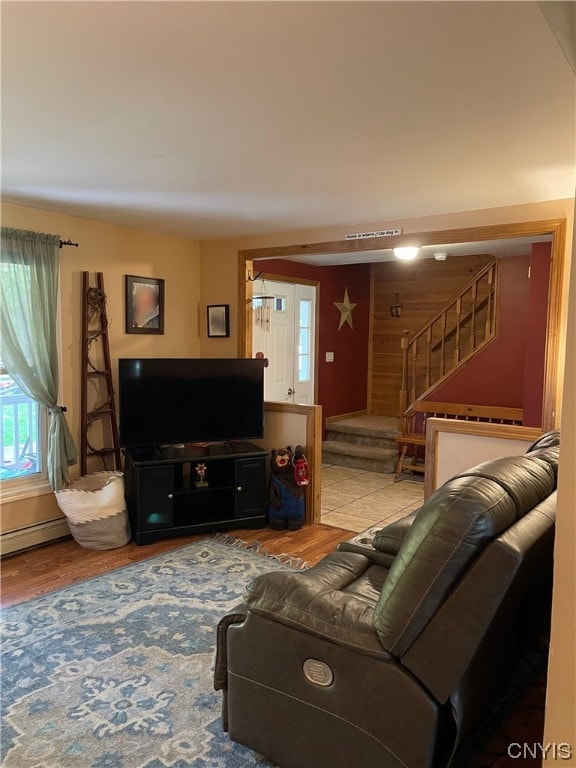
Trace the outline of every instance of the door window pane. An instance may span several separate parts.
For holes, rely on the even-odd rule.
[[[300,327],[310,328],[311,324],[311,301],[307,300],[300,300]]]
[[[299,353],[310,354],[310,329],[302,329],[301,327],[299,334]]]
[[[304,354],[299,355],[299,360],[298,381],[301,383],[310,381],[311,376],[310,373],[310,355]]]
[[[286,297],[282,296],[277,296],[274,300],[274,311],[279,312],[286,312]]]
[[[311,325],[312,317],[312,302],[307,299],[299,300],[298,317],[299,322],[298,335],[298,383],[310,382],[312,373],[311,369],[312,331]]]

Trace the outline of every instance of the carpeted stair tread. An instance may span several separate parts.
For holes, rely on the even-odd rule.
[[[354,443],[348,443],[337,441],[328,440],[323,443],[323,453],[328,453],[360,457],[368,459],[385,460],[392,458],[397,459],[398,453],[397,448],[382,448],[374,446],[361,445]]]
[[[394,439],[398,433],[398,419],[391,417],[360,417],[331,421],[327,425],[328,432],[336,432],[351,435],[356,435],[384,439]]]
[[[395,437],[391,438],[381,434],[377,436],[336,431],[328,429],[326,440],[357,445],[371,446],[379,448],[397,449],[397,444]]]

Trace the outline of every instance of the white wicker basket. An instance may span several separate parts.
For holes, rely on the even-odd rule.
[[[73,537],[84,548],[99,550],[110,549],[123,546],[130,541],[131,535],[124,495],[123,472],[107,471],[86,475],[71,483],[70,486],[54,493],[60,509],[66,515],[69,527]]]

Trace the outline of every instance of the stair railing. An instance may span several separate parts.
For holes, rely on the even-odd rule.
[[[496,328],[496,289],[498,273],[498,259],[494,258],[475,275],[434,314],[418,332],[411,336],[409,330],[405,330],[401,340],[402,362],[402,383],[399,399],[400,414],[404,414],[410,404],[419,399],[426,399],[433,390],[457,368],[494,337]]]

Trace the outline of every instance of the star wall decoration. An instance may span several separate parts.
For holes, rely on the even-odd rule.
[[[340,313],[340,319],[338,329],[339,331],[346,322],[353,330],[353,323],[352,312],[357,305],[357,303],[351,303],[350,301],[347,286],[344,293],[344,298],[342,302],[334,302],[335,305]]]

